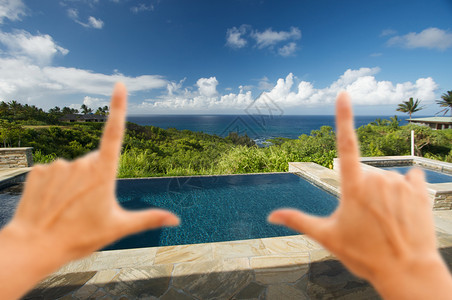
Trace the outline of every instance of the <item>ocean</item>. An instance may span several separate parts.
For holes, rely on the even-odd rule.
[[[265,140],[278,137],[296,139],[303,134],[309,134],[313,130],[320,129],[321,126],[328,126],[335,127],[335,116],[331,115],[284,115],[280,116],[262,115],[133,115],[126,117],[128,121],[141,125],[151,125],[165,129],[169,128],[184,129],[218,135],[223,137],[227,136],[230,132],[237,132],[241,135],[246,134],[257,142],[257,144],[262,144]],[[355,116],[355,127],[360,127],[374,121],[378,118],[384,119],[388,119],[392,116]],[[402,115],[400,125],[404,125],[407,123]]]

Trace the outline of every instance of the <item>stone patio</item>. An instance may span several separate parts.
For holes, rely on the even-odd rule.
[[[23,299],[209,299],[380,299],[372,287],[366,282],[354,276],[344,268],[338,260],[314,241],[303,235],[216,243],[149,248],[96,252],[87,258],[70,263],[46,279]],[[434,211],[439,247],[450,268],[452,267],[452,211]]]

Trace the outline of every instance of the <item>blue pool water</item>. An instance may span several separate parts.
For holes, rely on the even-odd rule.
[[[429,169],[423,168],[424,171],[426,176],[426,181],[430,183],[437,183],[452,182],[452,176],[450,175],[431,170]],[[385,168],[381,168],[386,170],[395,171],[401,174],[405,174],[412,168],[410,167],[389,167]]]
[[[226,241],[292,235],[297,233],[279,226],[269,224],[265,221],[269,213],[276,208],[285,207],[296,208],[315,215],[329,215],[334,211],[338,203],[336,198],[294,174],[286,173],[276,174],[267,174],[162,178],[119,180],[117,186],[117,196],[122,206],[129,209],[140,209],[154,207],[167,209],[176,213],[181,219],[181,226],[174,228],[166,228],[154,230],[128,237],[105,248],[104,250],[160,246]]]

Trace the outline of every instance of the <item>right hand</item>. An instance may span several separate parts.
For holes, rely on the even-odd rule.
[[[322,218],[308,215],[294,209],[285,209],[274,211],[269,217],[270,222],[287,226],[297,231],[305,233],[319,242],[327,249],[337,256],[353,273],[378,285],[383,281],[398,276],[404,276],[422,266],[439,266],[444,269],[444,264],[436,248],[436,241],[430,200],[428,196],[423,171],[414,168],[405,176],[392,172],[379,173],[373,172],[363,172],[360,166],[358,143],[353,126],[353,118],[349,96],[344,92],[339,95],[337,101],[337,143],[340,162],[341,186],[341,195],[338,208],[330,217]]]

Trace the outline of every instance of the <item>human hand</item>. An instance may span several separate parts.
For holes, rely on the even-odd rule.
[[[83,257],[100,248],[122,237],[136,232],[163,226],[174,226],[179,224],[179,219],[173,214],[164,210],[154,209],[142,211],[127,211],[118,204],[115,194],[116,176],[118,162],[120,154],[125,122],[127,92],[125,86],[119,83],[115,87],[111,102],[110,114],[103,133],[99,150],[71,162],[58,160],[48,165],[35,165],[27,177],[23,194],[14,216],[10,223],[5,227],[5,231],[19,239],[25,239],[29,245],[31,251],[39,252],[41,263],[46,262],[51,270],[71,260]]]
[[[426,286],[428,281],[423,274],[427,274],[439,282],[442,281],[432,274],[442,274],[439,278],[448,278],[447,283],[451,282],[446,268],[437,250],[431,204],[428,196],[423,171],[414,168],[405,176],[392,172],[378,173],[361,171],[358,145],[353,126],[353,117],[348,93],[342,93],[338,96],[336,109],[337,119],[337,144],[341,168],[341,195],[338,208],[331,216],[324,218],[311,216],[292,209],[283,209],[272,212],[268,219],[271,223],[284,225],[297,231],[305,233],[319,242],[327,249],[337,256],[353,273],[372,282],[382,295],[386,297],[405,298],[406,294],[401,294],[397,290],[411,289],[410,299],[426,296],[411,285]],[[429,297],[441,289],[435,288],[435,290],[429,289]],[[417,278],[410,278],[411,275],[419,275],[424,281]],[[402,282],[401,278],[410,279]],[[449,294],[452,286],[448,288]]]

